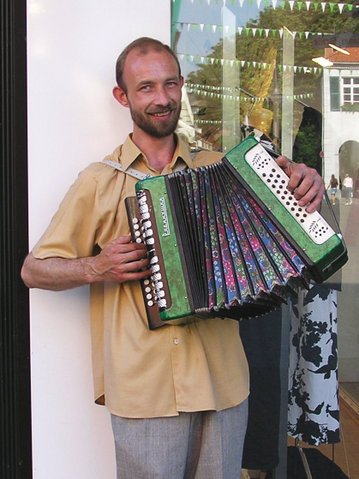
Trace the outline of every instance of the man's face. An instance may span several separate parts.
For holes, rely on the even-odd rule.
[[[128,106],[134,123],[134,134],[137,128],[156,138],[160,138],[172,135],[176,128],[181,110],[181,88],[184,80],[179,76],[178,67],[175,61],[167,51],[150,51],[143,55],[137,50],[132,50],[126,59],[123,78],[128,92],[122,92],[122,101],[117,98],[124,106]]]

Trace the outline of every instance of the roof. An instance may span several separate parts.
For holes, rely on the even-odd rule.
[[[342,49],[346,51],[350,54],[349,55],[342,52],[338,51],[333,48],[325,48],[325,52],[324,54],[325,58],[329,60],[335,64],[338,63],[343,63],[347,64],[354,63],[359,63],[359,47],[347,47]]]

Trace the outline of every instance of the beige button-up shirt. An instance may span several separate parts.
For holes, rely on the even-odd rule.
[[[181,326],[167,325],[156,330],[149,330],[139,282],[115,283],[93,284],[90,289],[92,348],[95,400],[99,403],[105,403],[111,413],[124,417],[139,418],[173,416],[182,411],[220,410],[237,405],[248,396],[248,367],[239,334],[239,322],[228,319],[208,319]],[[134,195],[136,179],[101,162],[89,165],[72,185],[45,233],[31,253],[39,259],[52,257],[75,258],[90,256],[108,242],[120,236],[130,234],[124,202],[125,197]],[[146,174],[159,175],[149,165],[147,160],[129,137],[108,159],[120,162],[125,169],[131,167]],[[187,144],[179,139],[172,161],[160,174],[167,174],[180,164],[195,167],[211,163],[221,157],[219,153],[201,152],[193,162]]]

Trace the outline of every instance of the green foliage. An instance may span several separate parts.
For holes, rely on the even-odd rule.
[[[297,99],[294,103],[294,124],[296,130],[301,118],[304,104],[319,111],[322,107],[321,80],[321,68],[311,60],[324,54],[323,42],[318,41],[325,39],[325,34],[336,34],[340,39],[359,31],[359,20],[346,12],[340,13],[337,7],[323,12],[319,2],[315,11],[312,5],[308,12],[303,1],[301,10],[296,6],[291,10],[289,3],[285,2],[281,8],[266,7],[258,12],[258,16],[246,22],[241,33],[236,35],[236,43],[237,59],[243,63],[240,68],[240,84],[242,99],[240,106],[241,121],[255,105],[249,99],[265,97],[265,101],[258,100],[264,107],[273,109],[281,91],[283,78],[283,41],[277,32],[284,27],[295,34],[294,65],[299,67],[294,74],[293,93]],[[199,64],[197,70],[189,74],[188,81],[195,84],[216,86],[220,89],[222,82],[222,66],[220,62],[211,64]],[[191,94],[191,100],[206,104],[205,115],[200,118],[209,121],[219,121],[222,117],[222,99],[215,97],[207,99],[199,94]],[[221,126],[208,124],[202,127],[203,135],[208,140],[213,142],[215,147],[219,147],[218,139],[220,136]],[[223,42],[219,41],[208,55],[210,58],[221,59],[223,55]],[[308,130],[304,156],[308,156],[314,147],[308,147],[312,133]],[[268,68],[259,68],[259,65],[269,64]],[[251,28],[257,29],[255,37]],[[311,68],[309,74],[303,67]],[[265,29],[270,32],[265,34]],[[240,25],[240,19],[236,20]]]

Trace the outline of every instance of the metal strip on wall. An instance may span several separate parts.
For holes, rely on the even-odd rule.
[[[1,154],[0,189],[1,193],[0,210],[0,312],[0,477],[6,479],[30,479],[32,475],[31,452],[30,359],[29,334],[29,310],[28,293],[20,278],[20,268],[28,247],[27,208],[27,136],[26,33],[26,1],[1,0],[0,5],[0,99],[1,103],[0,142]]]

